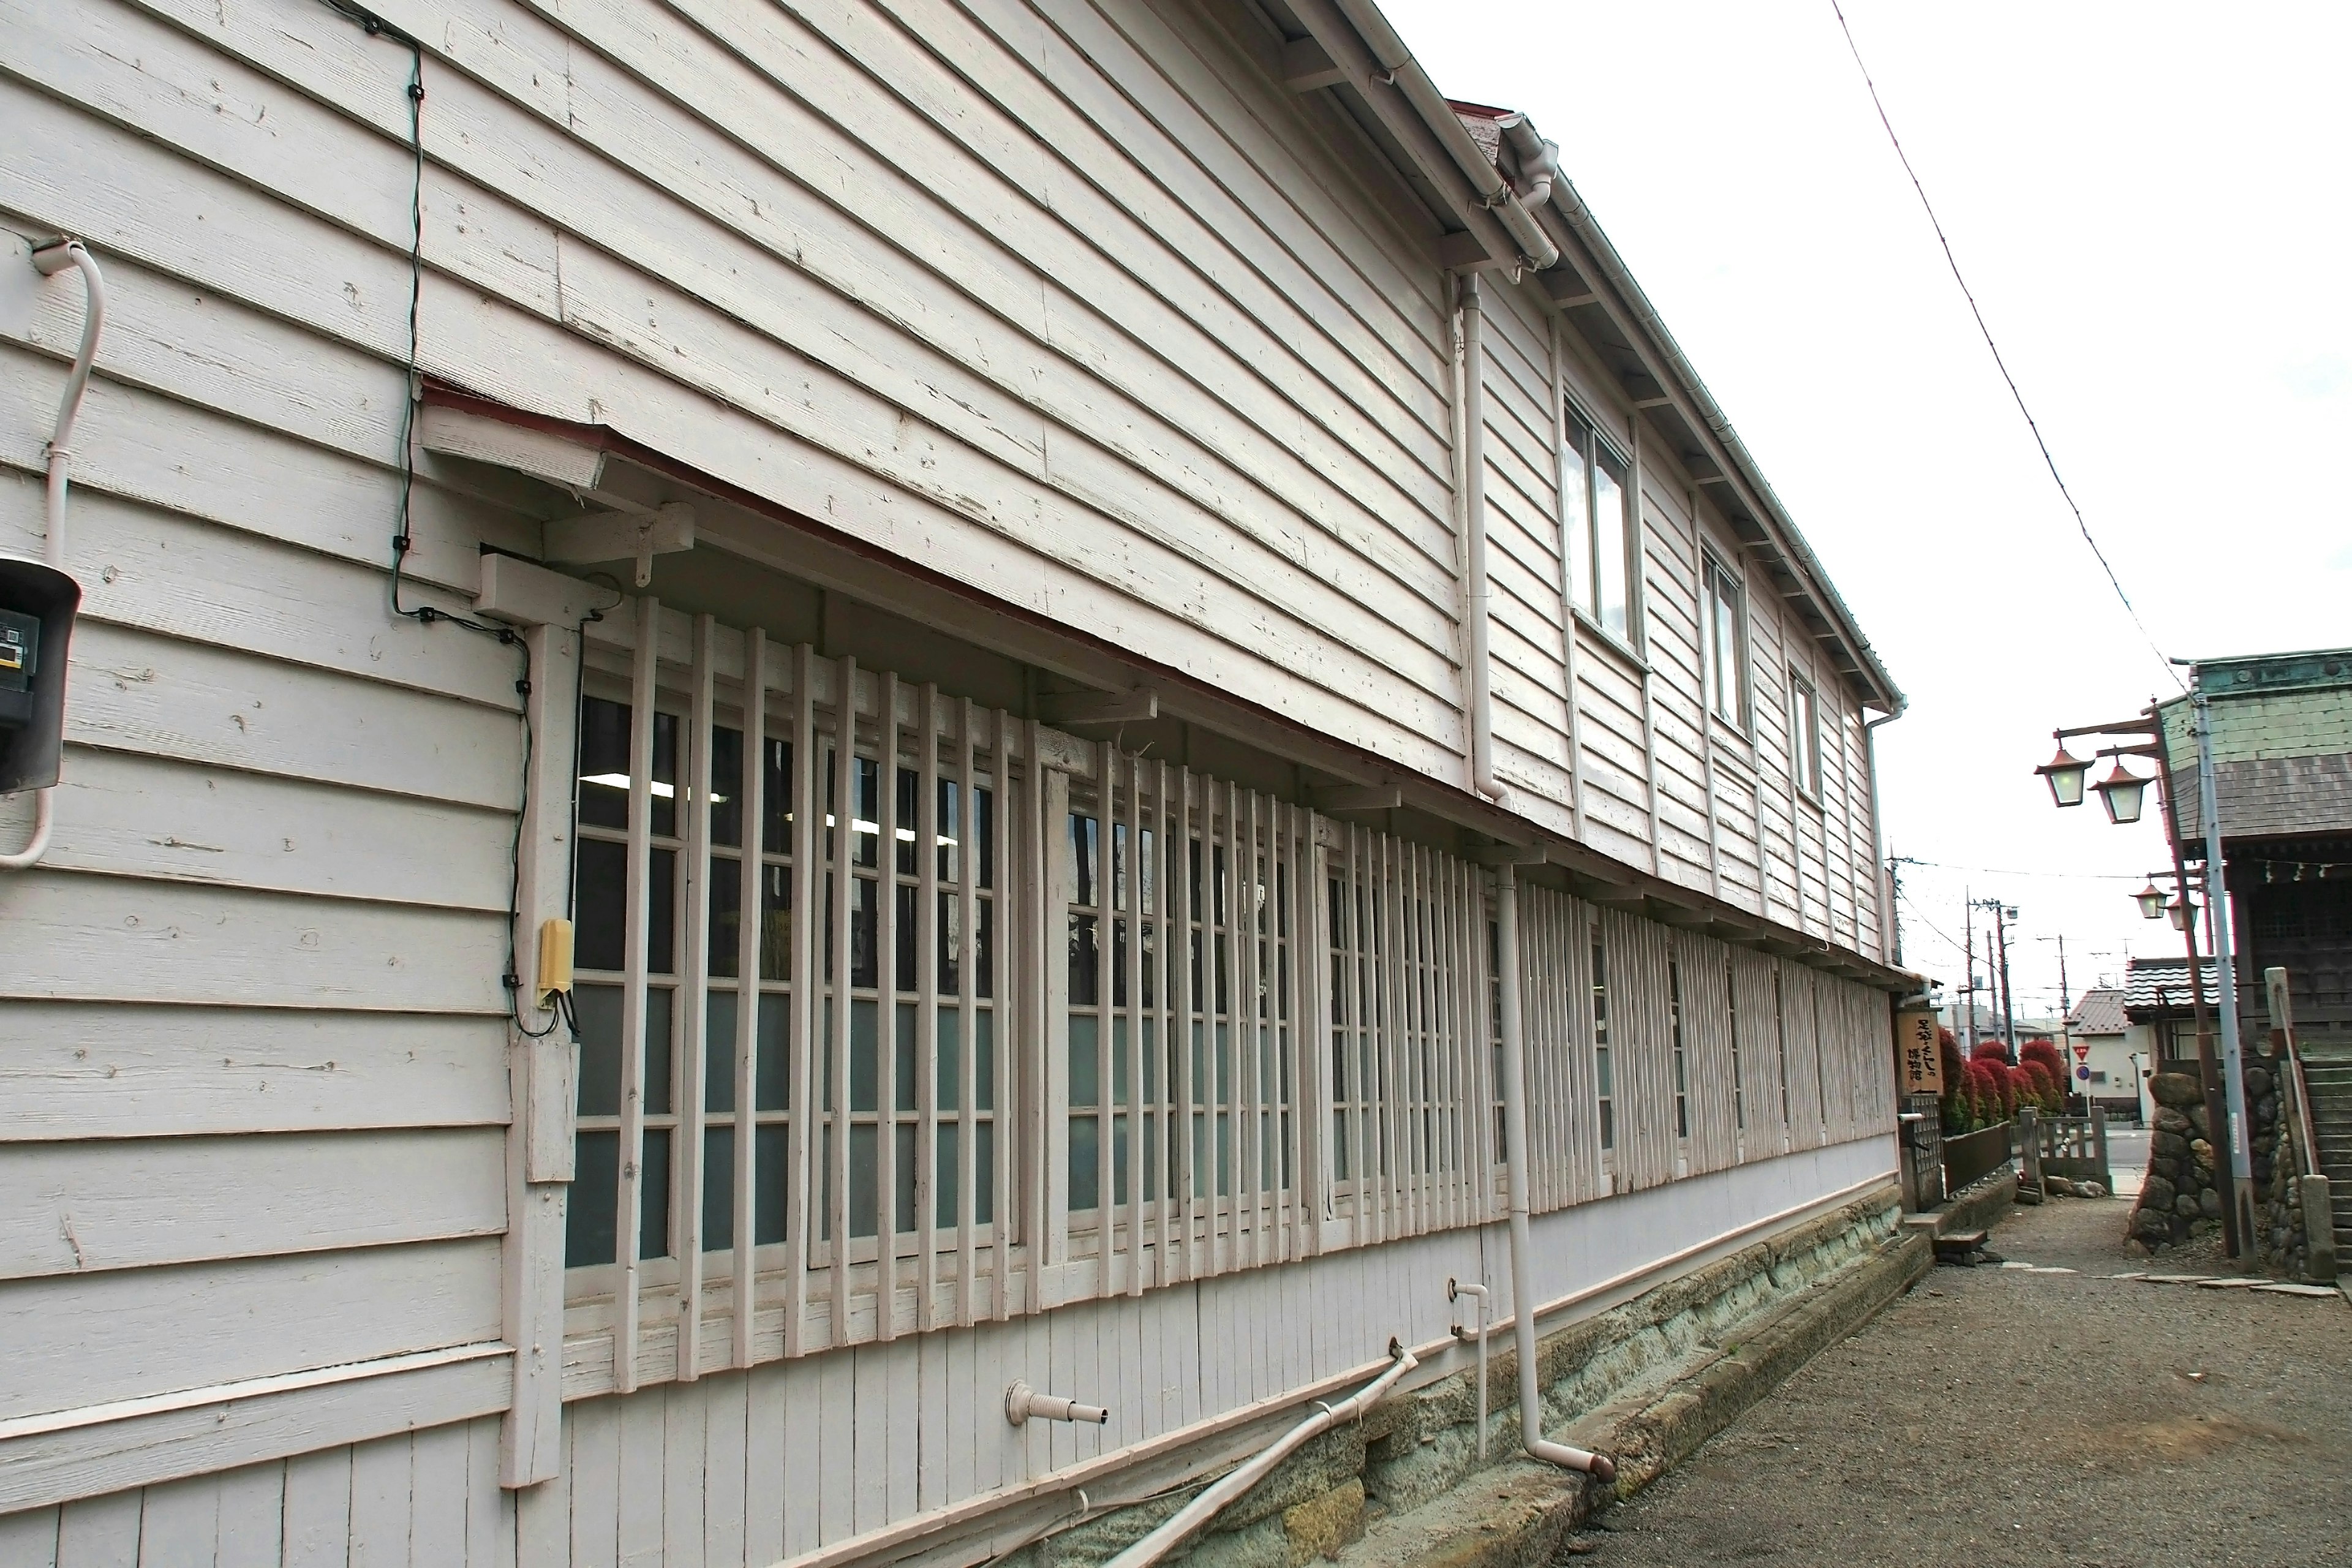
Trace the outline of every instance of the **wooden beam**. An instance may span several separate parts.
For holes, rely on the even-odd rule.
[[[1444,234],[1439,237],[1435,247],[1438,260],[1445,269],[1456,271],[1496,268],[1509,264],[1507,259],[1498,259],[1476,233],[1465,229]]]
[[[1139,688],[1126,691],[1048,693],[1039,696],[1037,718],[1045,722],[1058,725],[1139,722],[1153,720],[1158,716],[1158,693],[1151,688]]]
[[[1316,811],[1328,815],[1341,812],[1382,810],[1401,807],[1403,804],[1401,784],[1339,785],[1309,788],[1307,801]]]
[[[1347,79],[1347,73],[1332,58],[1321,44],[1311,37],[1286,41],[1282,50],[1281,69],[1284,85],[1294,92],[1305,92],[1338,85]]]
[[[1634,398],[1633,406],[1637,410],[1644,411],[1673,406],[1675,400],[1669,396],[1658,395]]]
[[[652,555],[690,550],[695,542],[694,508],[687,502],[670,502],[650,511],[607,510],[551,521],[542,526],[542,555],[552,562],[589,563],[631,559],[636,563],[635,583],[640,588],[649,584]]]

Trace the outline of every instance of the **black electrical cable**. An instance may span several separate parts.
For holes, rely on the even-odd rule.
[[[520,664],[515,684],[521,726],[521,790],[509,847],[509,892],[507,913],[508,961],[500,980],[508,994],[508,1013],[517,1031],[527,1038],[541,1039],[567,1025],[575,1042],[579,1031],[567,997],[559,992],[546,1026],[534,1028],[524,1018],[518,933],[523,837],[531,803],[531,773],[537,738],[531,718],[532,665],[528,642],[517,630],[426,605],[409,607],[402,603],[404,561],[413,547],[412,522],[415,474],[414,447],[415,411],[418,405],[419,334],[422,276],[422,191],[425,165],[422,140],[422,108],[425,95],[422,79],[422,47],[416,39],[370,11],[341,0],[320,2],[372,36],[387,37],[409,50],[411,64],[405,89],[412,170],[406,345],[398,459],[400,488],[388,575],[390,613],[425,626],[446,623],[517,649]],[[601,610],[591,610],[573,629],[578,637],[588,622],[603,618]],[[568,883],[565,908],[569,913],[574,890]]]
[[[2071,493],[2013,376],[2009,371],[1975,297],[1959,268],[1950,243],[1894,128],[1838,0],[1830,1],[1881,122],[1930,221],[1952,275],[1966,299],[1982,337],[2031,433],[2061,494],[2073,513],[2082,535],[2105,575],[2114,593],[2172,681],[2180,685],[2179,673],[2142,621]]]

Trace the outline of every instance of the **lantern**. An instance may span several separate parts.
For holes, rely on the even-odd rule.
[[[2062,742],[2056,754],[2051,762],[2037,768],[2035,772],[2045,778],[2051,790],[2054,805],[2062,808],[2078,805],[2083,802],[2088,763],[2070,756]]]
[[[2151,879],[2148,884],[2133,898],[2144,918],[2151,921],[2164,917],[2166,894],[2155,886]]]
[[[2095,786],[2100,795],[2111,822],[2120,825],[2135,824],[2140,817],[2144,794],[2148,781],[2130,773],[2118,757],[2111,773]]]

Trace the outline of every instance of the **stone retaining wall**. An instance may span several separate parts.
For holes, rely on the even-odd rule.
[[[1856,1265],[1885,1257],[1898,1246],[1899,1195],[1892,1182],[1883,1190],[1660,1286],[1625,1303],[1553,1331],[1538,1344],[1546,1428],[1554,1431],[1704,1362],[1731,1359],[1746,1327],[1798,1301],[1816,1285],[1850,1275]],[[1384,1401],[1357,1425],[1333,1430],[1305,1445],[1171,1561],[1205,1568],[1292,1568],[1334,1552],[1360,1533],[1370,1515],[1402,1512],[1437,1498],[1478,1472],[1475,1370],[1466,1370]],[[1171,1496],[1124,1509],[1025,1547],[1005,1561],[1009,1568],[1046,1568],[1100,1563],[1168,1518],[1199,1489],[1189,1485]],[[1505,1333],[1489,1344],[1488,1468],[1519,1460],[1516,1356]],[[1658,1453],[1621,1456],[1628,1490],[1687,1448],[1661,1442]],[[1760,1395],[1802,1359],[1748,1380]]]
[[[2187,1074],[2156,1074],[2149,1084],[2157,1104],[2147,1177],[2129,1222],[2129,1235],[2155,1250],[2218,1230],[2231,1184],[2210,1136],[2200,1080]],[[2264,1055],[2248,1057],[2242,1068],[2245,1105],[2251,1128],[2248,1160],[2260,1205],[2246,1251],[2273,1276],[2297,1280],[2309,1277],[2309,1251],[2305,1204],[2298,1177],[2300,1154],[2280,1097],[2283,1064]]]

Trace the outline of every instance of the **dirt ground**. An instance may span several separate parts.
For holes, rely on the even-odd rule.
[[[2352,1562],[2352,1306],[2339,1294],[2322,1300],[2108,1278],[2126,1271],[2222,1272],[2218,1247],[2147,1260],[2123,1242],[2127,1197],[2017,1208],[1988,1243],[2001,1258],[2077,1273],[1940,1267],[1862,1331],[1832,1348],[1667,1477],[1568,1542],[1557,1562],[1643,1568],[1737,1563],[1866,1568],[1880,1564],[2091,1565],[2298,1565]]]

